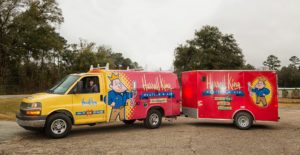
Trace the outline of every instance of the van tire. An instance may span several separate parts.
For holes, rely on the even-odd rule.
[[[127,125],[130,125],[135,124],[133,123],[137,120],[123,120],[123,123]]]
[[[151,110],[150,110],[147,115],[146,119],[144,121],[144,126],[149,129],[154,129],[160,127],[162,119],[162,115],[161,112],[155,109]]]
[[[61,113],[55,113],[57,114],[50,115],[49,118],[47,118],[45,130],[46,135],[52,138],[61,138],[65,137],[70,133],[72,126],[72,122],[70,118],[66,115]]]
[[[253,124],[253,119],[252,115],[247,112],[239,112],[235,115],[234,119],[234,123],[238,128],[242,130],[246,130],[250,128]]]

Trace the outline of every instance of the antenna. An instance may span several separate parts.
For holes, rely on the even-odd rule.
[[[90,68],[90,70],[93,70],[93,65],[91,65]]]

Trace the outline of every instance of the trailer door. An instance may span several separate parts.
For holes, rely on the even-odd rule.
[[[201,72],[197,72],[197,99],[196,103],[198,110],[198,118],[207,118],[207,106],[209,106],[211,102],[211,97],[209,96],[203,95],[203,94],[207,88],[208,76],[207,72],[203,72],[199,71]]]

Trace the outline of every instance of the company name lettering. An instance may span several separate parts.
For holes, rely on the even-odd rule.
[[[207,89],[212,89],[216,88],[228,90],[237,90],[241,89],[241,85],[240,82],[236,81],[228,74],[227,76],[225,75],[224,75],[222,80],[220,81],[214,81],[212,80],[212,76],[210,75],[209,74],[208,79],[206,83]]]
[[[165,80],[159,75],[156,77],[155,77],[153,82],[151,82],[147,80],[145,74],[142,79],[142,85],[144,90],[146,91],[150,90],[165,91],[170,90],[172,89],[171,84],[165,82]]]

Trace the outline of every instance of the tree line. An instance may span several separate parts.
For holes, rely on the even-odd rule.
[[[92,42],[82,40],[77,44],[71,44],[57,32],[56,28],[64,21],[61,10],[55,0],[0,0],[0,94],[32,93],[33,92],[43,91],[52,86],[60,79],[70,73],[82,72],[86,72],[91,64],[104,66],[106,63],[110,63],[110,67],[114,69],[139,68],[138,63],[133,61],[129,58],[124,57],[122,53],[114,52],[111,48],[104,46],[99,46]],[[256,69],[253,65],[246,63],[242,50],[239,46],[232,34],[224,34],[216,27],[207,25],[196,31],[193,38],[178,46],[175,50],[174,68],[179,77],[182,71],[201,69],[209,70],[214,69],[231,69],[242,70],[246,69],[251,70]],[[291,56],[289,65],[281,67],[280,61],[275,55],[270,55],[263,63],[263,65],[278,72],[278,83],[280,87],[300,87],[300,75],[299,58],[296,56]]]
[[[278,83],[279,87],[300,87],[300,60],[297,56],[293,56],[289,58],[290,63],[286,66],[281,67],[281,62],[278,57],[274,56],[276,55],[271,55],[269,56],[268,56],[266,61],[263,62],[263,65],[267,67],[272,70],[276,70],[278,74]]]
[[[232,34],[223,34],[217,27],[208,25],[203,27],[199,30],[195,31],[194,36],[191,40],[188,40],[184,43],[179,45],[175,50],[175,59],[173,63],[174,65],[175,71],[180,77],[181,71],[196,70],[219,70],[217,69],[227,70],[231,69],[236,70],[252,70],[257,69],[252,65],[246,63],[242,50],[238,45]],[[281,67],[281,61],[275,55],[271,55],[261,64],[268,69],[272,70],[276,70],[278,74],[278,83],[279,87],[300,87],[300,61],[297,56],[293,56],[289,59],[290,61],[290,65]]]
[[[68,44],[65,38],[58,33],[56,29],[64,20],[61,10],[55,0],[0,0],[0,94],[27,93],[43,91],[50,87],[61,78],[70,73],[79,72],[86,72],[90,65],[104,65],[110,62],[110,67],[124,69],[128,67],[133,68],[137,68],[138,64],[130,59],[123,56],[122,53],[113,52],[112,49],[104,46],[98,46],[94,43],[81,40],[79,44]]]

